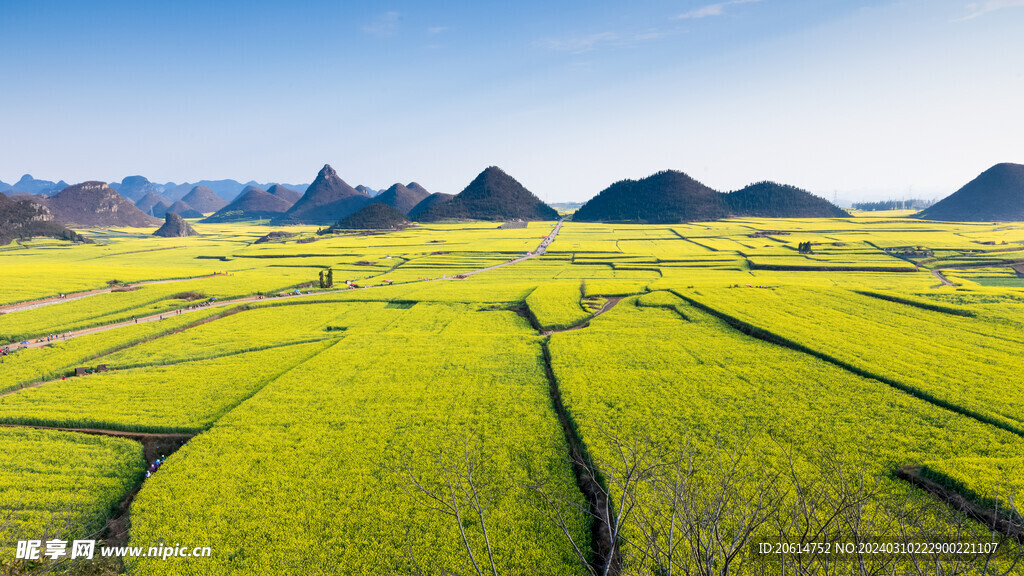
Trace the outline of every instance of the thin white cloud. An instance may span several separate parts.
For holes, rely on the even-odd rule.
[[[549,39],[542,42],[543,45],[551,50],[574,53],[579,53],[592,51],[601,45],[617,41],[619,39],[619,35],[613,32],[602,32],[588,35],[553,39]]]
[[[641,43],[659,39],[667,36],[668,32],[660,30],[650,30],[642,32],[626,34],[611,32],[603,32],[580,36],[573,36],[562,38],[547,39],[538,44],[551,50],[576,54],[584,53],[607,47],[614,47],[619,48],[632,46]]]
[[[448,30],[448,28],[444,26],[434,26],[427,29],[428,34],[435,35],[439,34]]]
[[[401,22],[402,18],[400,13],[395,11],[388,11],[378,16],[371,22],[363,26],[363,31],[370,35],[382,37],[393,35],[397,30]]]
[[[1008,8],[1020,7],[1024,7],[1024,0],[986,0],[982,2],[974,2],[967,4],[968,15],[959,20],[970,20],[989,13]]]
[[[762,0],[729,0],[727,1],[706,5],[678,15],[677,14],[676,19],[696,19],[715,16],[720,16],[724,14],[726,8],[733,5],[743,4],[757,2]]]

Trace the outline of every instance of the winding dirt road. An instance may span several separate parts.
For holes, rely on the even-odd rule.
[[[97,289],[67,294],[62,298],[57,296],[5,305],[0,305],[0,313],[8,313],[37,308],[48,305],[75,300],[95,295],[147,285],[179,282],[227,275],[219,273],[208,275],[191,277],[187,278],[144,281],[101,289]]]
[[[940,270],[932,270],[931,272],[934,277],[942,283],[935,287],[940,287],[944,285],[947,286],[959,286],[949,280],[942,274]]]
[[[138,318],[130,320],[67,332],[66,336],[59,336],[55,340],[33,339],[27,344],[11,344],[12,350],[43,347],[58,341],[65,341],[79,336],[96,333],[140,323],[159,321],[173,317],[210,308],[219,308],[267,300],[279,301],[320,296],[331,292],[308,292],[300,294],[289,294],[272,297],[249,296],[230,300],[207,302],[194,308],[185,308]],[[437,278],[411,281],[397,285],[421,282],[457,279],[515,264],[543,255],[560,230],[562,223],[561,219],[535,250],[528,255],[495,265],[480,269],[462,273],[455,277]],[[70,295],[66,299],[50,298],[30,303],[20,303],[18,309],[26,309],[80,298],[95,294],[109,292],[114,289],[103,289]],[[179,280],[165,280],[137,283],[132,286],[181,281],[223,275],[222,273]],[[383,288],[392,285],[366,286],[360,289]],[[0,308],[2,312],[14,311]]]

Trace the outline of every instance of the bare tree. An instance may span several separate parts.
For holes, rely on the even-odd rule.
[[[411,463],[411,459],[402,459],[399,468],[393,470],[417,502],[429,509],[449,518],[460,534],[463,551],[472,569],[472,574],[498,576],[487,520],[489,509],[487,499],[482,495],[485,489],[480,472],[483,463],[478,444],[466,440],[457,453],[453,454],[443,449],[428,453],[433,470],[431,477],[427,477],[425,472],[416,470]],[[467,524],[479,527],[486,553],[486,558],[479,558],[467,534]],[[413,550],[408,546],[408,556],[416,574],[425,573]],[[462,574],[449,567],[437,566],[442,574]]]
[[[72,505],[52,511],[48,521],[39,533],[26,533],[19,520],[19,511],[23,509],[21,500],[14,502],[5,503],[4,510],[0,510],[0,550],[5,556],[0,556],[0,573],[4,576],[38,576],[51,575],[74,576],[109,576],[123,572],[123,565],[120,558],[97,557],[93,559],[71,559],[66,556],[54,559],[45,556],[41,550],[38,559],[15,559],[18,542],[31,539],[43,542],[50,540],[99,539],[102,533],[102,528],[92,533],[85,532],[88,527],[84,526],[81,511]],[[10,557],[6,556],[10,551]]]
[[[591,576],[649,575],[660,576],[717,576],[759,574],[806,576],[1008,576],[1024,572],[1024,522],[1012,493],[1001,494],[996,515],[1001,518],[998,531],[945,500],[840,457],[837,448],[825,447],[805,461],[783,448],[770,462],[752,456],[748,445],[728,446],[720,442],[700,450],[691,443],[653,442],[646,434],[601,433],[603,459],[573,450],[577,485],[587,499],[533,476],[521,485],[523,501],[558,527],[583,571]],[[433,455],[434,477],[430,479],[406,466],[400,471],[407,487],[429,508],[457,522],[467,564],[461,573],[449,568],[441,573],[499,574],[492,547],[505,544],[493,541],[488,530],[488,511],[479,480],[480,457],[477,446],[466,443],[455,459],[441,451]],[[908,545],[934,542],[995,543],[983,553],[906,553]],[[759,554],[759,543],[785,543],[797,548],[780,554]],[[485,544],[474,547],[463,527],[477,526]],[[409,557],[416,574],[425,574],[422,558],[417,559],[410,548]],[[589,540],[578,532],[580,517],[587,519],[592,527]],[[903,552],[871,552],[874,543],[886,544]]]
[[[778,487],[781,475],[745,465],[746,446],[728,450],[720,444],[712,454],[700,455],[690,443],[674,450],[646,435],[601,431],[609,456],[574,463],[584,468],[585,477],[595,478],[599,492],[585,511],[591,515],[593,547],[606,548],[610,552],[586,555],[584,546],[575,539],[564,511],[579,512],[572,499],[552,492],[542,484],[527,484],[528,500],[556,523],[587,571],[596,576],[618,575],[626,572],[717,576],[737,571],[748,560],[745,548],[755,531],[778,511],[782,495]]]

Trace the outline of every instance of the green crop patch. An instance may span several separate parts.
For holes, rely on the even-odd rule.
[[[0,562],[14,557],[14,545],[19,540],[55,538],[66,540],[86,537],[101,528],[110,511],[137,484],[145,469],[142,446],[130,440],[47,430],[0,428],[0,519],[5,519],[0,528]]]

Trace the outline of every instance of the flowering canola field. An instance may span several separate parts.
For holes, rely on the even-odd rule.
[[[813,480],[825,450],[878,485],[871,506],[921,491],[894,474],[902,466],[922,466],[971,498],[1010,502],[1006,495],[1024,488],[1024,392],[1018,366],[1024,347],[1024,285],[1019,285],[1024,224],[952,224],[869,216],[844,219],[734,219],[717,222],[652,226],[565,223],[544,254],[523,260],[553,231],[551,221],[505,230],[492,223],[431,224],[385,233],[317,236],[313,227],[293,227],[296,237],[255,244],[270,228],[248,224],[195,224],[199,237],[156,239],[146,230],[85,230],[95,245],[35,240],[0,248],[0,417],[0,563],[10,560],[17,540],[53,534],[99,534],[131,492],[129,544],[172,542],[213,548],[210,559],[128,559],[128,574],[458,573],[587,574],[600,551],[576,452],[595,463],[616,461],[619,439],[648,439],[665,452],[743,450],[752,469],[784,469]],[[617,543],[625,574],[664,574],[639,546],[646,529],[636,514],[623,516]],[[142,444],[116,434],[192,435],[149,479]],[[663,504],[648,492],[634,502],[637,512],[655,514]],[[622,510],[628,494],[608,484],[612,510]],[[80,376],[74,370],[104,364],[109,370]],[[320,273],[329,270],[335,286],[320,286]],[[87,428],[108,432],[109,438],[69,430]],[[537,493],[558,496],[538,505]]]

